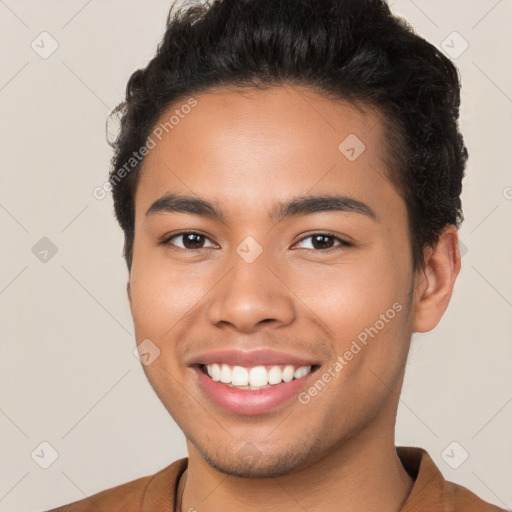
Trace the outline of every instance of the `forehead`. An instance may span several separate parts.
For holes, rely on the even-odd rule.
[[[176,102],[163,113],[154,128],[164,127],[159,137],[152,136],[156,145],[146,156],[137,189],[137,210],[146,207],[165,192],[176,190],[183,193],[200,195],[224,203],[228,207],[236,203],[247,208],[261,208],[262,204],[273,197],[281,199],[301,193],[326,193],[336,189],[361,199],[377,189],[383,195],[383,188],[395,191],[386,177],[385,150],[383,127],[378,111],[344,101],[328,99],[304,87],[292,86],[281,86],[264,89],[221,89],[195,95],[195,106],[189,109],[182,106],[191,104],[188,97]]]

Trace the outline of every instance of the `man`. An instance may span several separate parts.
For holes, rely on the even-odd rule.
[[[446,482],[428,454],[420,448],[394,446],[395,419],[412,333],[432,331],[446,310],[460,266],[457,231],[462,219],[460,196],[467,152],[457,125],[460,87],[455,66],[378,0],[221,0],[170,12],[167,31],[154,59],[129,80],[110,176],[117,218],[125,234],[125,256],[129,271],[128,296],[145,373],[155,392],[186,436],[189,456],[152,475],[107,490],[54,511],[298,511],[499,511],[460,485]]]

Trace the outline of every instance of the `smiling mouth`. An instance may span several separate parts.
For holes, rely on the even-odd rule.
[[[254,391],[267,389],[305,377],[319,369],[319,365],[300,366],[288,365],[269,365],[265,366],[261,365],[251,367],[235,366],[222,363],[214,363],[212,364],[199,364],[198,367],[202,373],[214,381],[221,383],[230,388],[234,388],[249,391]]]

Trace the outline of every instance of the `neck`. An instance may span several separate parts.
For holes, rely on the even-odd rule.
[[[413,481],[403,467],[396,452],[393,432],[376,434],[375,429],[367,429],[351,439],[322,459],[298,472],[280,477],[248,479],[222,474],[208,465],[194,446],[189,441],[189,463],[185,478],[181,479],[178,491],[178,511],[199,510],[206,509],[210,512],[225,512],[225,510],[254,511],[256,502],[262,510],[279,510],[283,512],[302,510],[320,510],[324,512],[347,510],[354,512],[368,512],[378,510],[382,512],[399,512],[413,487]],[[179,499],[183,490],[182,500]]]

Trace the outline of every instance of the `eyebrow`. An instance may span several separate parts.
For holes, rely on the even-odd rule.
[[[340,195],[321,194],[323,195],[314,195],[298,196],[288,201],[275,204],[269,213],[270,221],[278,222],[286,218],[323,212],[343,212],[360,214],[368,217],[377,222],[379,217],[370,206],[352,197]],[[226,223],[226,217],[218,205],[201,198],[173,193],[169,193],[154,201],[146,212],[146,216],[158,213],[189,213]]]

